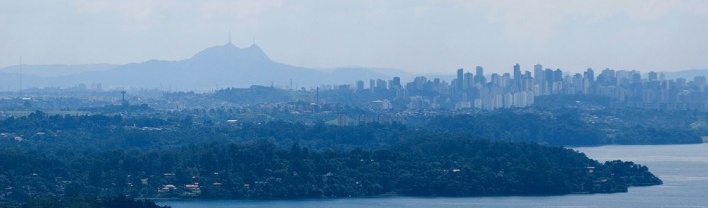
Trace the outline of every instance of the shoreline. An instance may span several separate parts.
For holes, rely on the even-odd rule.
[[[534,198],[557,197],[587,196],[594,195],[615,195],[629,192],[592,193],[577,192],[573,193],[554,195],[494,195],[472,196],[419,196],[397,195],[362,196],[358,196],[333,198],[289,198],[267,199],[233,199],[223,198],[219,199],[213,198],[214,199],[196,198],[134,198],[137,200],[142,200],[146,199],[154,202],[159,205],[169,205],[164,202],[243,202],[258,202],[262,203],[283,202],[312,202],[325,201],[348,200],[384,199],[462,199],[478,199],[501,198]],[[636,188],[648,188],[652,186],[630,186],[629,189]]]
[[[616,192],[577,192],[562,194],[554,194],[544,195],[540,194],[536,195],[493,195],[461,196],[417,196],[393,194],[387,194],[372,196],[361,196],[339,197],[302,198],[252,198],[248,199],[244,198],[184,198],[177,197],[171,198],[134,198],[137,200],[148,200],[156,202],[175,201],[231,201],[254,202],[268,202],[291,201],[324,201],[346,199],[375,199],[398,198],[411,198],[424,199],[447,198],[488,198],[511,197],[559,197],[566,196],[589,195],[607,195],[627,193],[630,191],[620,191]],[[643,188],[664,185],[662,184],[658,184],[654,185],[647,185],[629,186],[628,189],[635,188]]]
[[[605,144],[591,145],[575,146],[571,146],[567,145],[559,146],[560,147],[572,149],[579,148],[595,147],[614,146],[666,146],[687,145],[694,145],[708,143],[708,136],[702,136],[702,142],[688,143],[658,143],[638,144]]]

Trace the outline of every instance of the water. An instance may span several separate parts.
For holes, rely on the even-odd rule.
[[[437,197],[433,198],[409,197],[363,198],[300,200],[255,201],[247,200],[178,200],[158,201],[159,205],[168,205],[174,208],[188,208],[209,207],[224,208],[228,207],[243,208],[319,207],[338,208],[401,207],[418,207],[422,208],[435,207],[560,207],[564,208],[589,207],[708,207],[708,144],[694,144],[696,145],[628,146],[609,146],[573,148],[595,159],[601,161],[621,159],[647,165],[652,172],[664,181],[664,185],[645,187],[631,187],[628,193],[602,194],[588,194],[557,196],[509,197],[473,197],[455,198]]]

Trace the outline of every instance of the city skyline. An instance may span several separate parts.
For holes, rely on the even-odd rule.
[[[373,83],[377,79],[399,78],[397,83],[428,77],[448,79],[454,79],[453,70],[438,73],[414,74],[402,71],[371,68],[342,68],[329,71],[320,71],[310,68],[294,67],[285,63],[273,62],[260,47],[254,45],[241,49],[230,42],[224,45],[207,48],[195,54],[191,59],[176,61],[148,61],[138,64],[116,65],[29,65],[0,68],[2,76],[5,89],[10,91],[25,88],[45,88],[50,87],[73,88],[79,86],[104,86],[108,89],[143,88],[152,88],[171,91],[176,90],[210,91],[222,87],[239,87],[244,88],[254,85],[283,87],[287,89],[328,85],[350,84],[358,80],[369,80]],[[467,80],[454,84],[457,89],[467,88],[476,84],[496,83],[500,84],[501,80],[513,80],[513,85],[526,86],[521,80],[534,78],[533,83],[526,83],[536,85],[550,73],[558,79],[576,75],[594,77],[594,70],[600,71],[611,70],[625,75],[636,74],[643,78],[648,76],[673,78],[682,77],[690,79],[696,76],[705,76],[708,69],[672,73],[604,68],[588,68],[583,71],[568,70],[540,64],[525,67],[516,62],[509,71],[489,71],[481,73],[486,69],[482,66],[477,66],[464,72],[464,68],[457,68],[457,80]],[[186,77],[173,74],[167,82],[163,75],[179,71],[193,73]],[[29,75],[25,82],[20,78],[20,74]],[[268,69],[269,73],[256,73]],[[376,81],[377,86],[382,85]],[[175,88],[170,86],[180,86]]]
[[[98,63],[125,64],[152,60],[180,60],[188,58],[197,50],[231,41],[241,48],[256,43],[274,60],[298,66],[320,69],[353,66],[393,68],[416,74],[447,73],[451,69],[484,66],[487,72],[505,72],[513,66],[509,63],[519,63],[524,71],[539,63],[572,72],[581,72],[588,68],[648,71],[673,71],[708,68],[708,30],[708,1],[543,1],[537,2],[515,1],[340,1],[327,3],[312,1],[128,1],[77,1],[37,0],[33,1],[8,1],[0,3],[0,67],[18,65],[21,56],[24,64],[91,64]]]

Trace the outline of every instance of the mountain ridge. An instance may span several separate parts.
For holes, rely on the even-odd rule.
[[[216,89],[230,87],[244,88],[254,85],[278,86],[296,88],[317,86],[331,84],[351,84],[358,80],[381,79],[391,79],[393,73],[382,73],[383,68],[348,67],[349,71],[338,68],[326,71],[286,64],[271,60],[263,50],[256,44],[241,48],[230,43],[222,45],[212,46],[198,52],[189,58],[175,61],[157,60],[148,60],[143,62],[118,65],[99,65],[103,68],[91,68],[91,64],[83,65],[46,65],[50,66],[69,66],[62,68],[45,67],[44,71],[65,70],[57,76],[43,76],[36,72],[32,74],[22,72],[23,88],[59,87],[63,88],[72,87],[82,84],[89,85],[100,84],[107,89],[125,89],[134,88],[188,91],[210,91]],[[0,85],[0,90],[19,90],[19,65],[0,68],[0,80],[6,85]],[[32,68],[37,65],[23,65],[23,68]],[[84,70],[73,70],[70,66],[77,68],[89,68]]]
[[[340,67],[325,69],[318,69],[296,66],[278,62],[270,59],[265,51],[255,44],[242,48],[230,43],[208,47],[196,53],[189,58],[173,61],[152,59],[146,61],[119,65],[113,64],[94,64],[72,65],[61,64],[45,65],[17,65],[0,68],[0,91],[16,91],[22,88],[44,88],[49,87],[68,88],[78,86],[82,84],[87,86],[100,84],[105,89],[151,89],[187,91],[210,91],[227,87],[246,88],[253,85],[276,86],[286,88],[297,89],[324,85],[351,84],[359,80],[382,79],[388,80],[395,76],[400,77],[404,80],[411,80],[416,75],[395,69],[367,67]],[[708,74],[708,69],[693,69],[673,72],[660,72],[665,74],[667,79],[673,79],[681,77],[691,80],[695,76]],[[451,74],[447,75],[437,74],[449,80],[455,77]],[[428,77],[433,74],[423,74]]]

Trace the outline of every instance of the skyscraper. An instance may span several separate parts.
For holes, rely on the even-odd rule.
[[[457,88],[458,91],[462,91],[463,89],[464,78],[463,77],[464,71],[463,73],[463,68],[461,68],[457,70],[457,80],[456,84]]]
[[[586,79],[590,82],[588,83],[593,83],[595,80],[594,74],[594,70],[592,68],[588,68],[584,74],[585,79]]]
[[[492,76],[491,77],[490,79],[491,83],[495,86],[502,86],[501,76],[499,74],[495,73],[494,73],[490,75]]]
[[[483,67],[479,66],[477,66],[476,69],[475,79],[475,83],[478,83],[483,85],[486,84],[486,80],[483,74]]]
[[[522,76],[520,68],[520,66],[518,63],[514,65],[513,70],[513,76],[514,82],[517,87],[520,86],[521,80],[521,76]]]
[[[658,74],[656,72],[652,71],[651,71],[648,73],[648,77],[649,81],[654,81],[658,80]]]
[[[561,69],[556,69],[553,73],[553,81],[555,82],[559,82],[563,81],[563,74]]]
[[[400,77],[394,77],[393,80],[393,86],[390,87],[394,88],[393,87],[399,88],[403,87],[401,86]]]
[[[547,68],[547,69],[544,70],[544,80],[547,84],[551,85],[553,82],[553,70]]]
[[[464,77],[463,87],[463,91],[466,91],[470,89],[473,84],[474,86],[473,79],[473,74],[469,72],[468,72],[466,73],[465,73],[463,77]]]
[[[536,84],[540,84],[544,79],[544,74],[543,67],[541,64],[537,64],[535,65],[534,66],[534,75],[533,73],[534,83]]]

